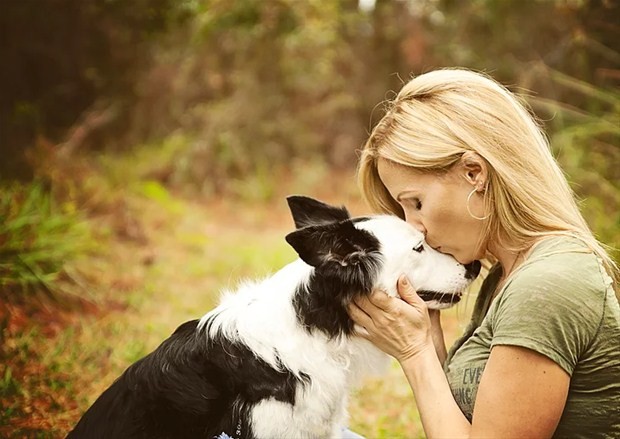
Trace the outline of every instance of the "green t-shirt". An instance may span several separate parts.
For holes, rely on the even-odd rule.
[[[620,308],[612,286],[612,280],[603,269],[600,261],[581,241],[568,237],[553,237],[540,242],[495,299],[490,301],[502,273],[499,266],[493,267],[483,284],[475,305],[471,320],[463,335],[450,350],[444,368],[455,399],[465,415],[471,420],[478,386],[491,350],[496,345],[510,345],[528,348],[548,357],[562,367],[571,377],[569,391],[565,407],[554,437],[589,438],[620,438]]]

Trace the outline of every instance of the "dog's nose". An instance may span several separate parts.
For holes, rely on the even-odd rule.
[[[465,278],[468,279],[472,280],[476,278],[480,272],[481,268],[481,264],[480,261],[476,260],[466,265],[465,266],[466,269]]]

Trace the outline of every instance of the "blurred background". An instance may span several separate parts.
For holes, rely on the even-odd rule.
[[[295,257],[282,238],[291,227],[283,197],[290,193],[303,193],[349,207],[354,214],[366,212],[354,182],[357,154],[373,124],[382,116],[383,106],[412,75],[447,66],[467,67],[488,73],[526,98],[548,132],[554,152],[579,198],[590,226],[618,260],[620,241],[620,2],[612,0],[3,0],[0,5],[0,244],[0,435],[7,437],[63,437],[90,403],[126,366],[150,351],[182,321],[202,315],[217,303],[219,289],[234,285],[239,277],[267,274]],[[365,383],[351,402],[351,427],[370,438],[423,437],[413,398],[396,368],[386,377]],[[447,338],[455,337],[467,316],[467,304],[445,315]]]

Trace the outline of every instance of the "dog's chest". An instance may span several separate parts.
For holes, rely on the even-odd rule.
[[[323,368],[320,372],[316,371],[310,375],[310,382],[303,384],[298,384],[294,403],[290,404],[272,399],[266,399],[254,406],[251,412],[253,431],[256,437],[262,438],[274,437],[317,438],[328,438],[337,437],[341,426],[345,425],[346,420],[347,394],[349,390],[349,378],[345,368],[335,368],[335,363]]]
[[[252,427],[254,435],[259,438],[285,437],[306,438],[329,438],[338,437],[341,426],[346,425],[346,416],[347,398],[352,386],[353,374],[351,346],[347,342],[337,343],[329,340],[321,334],[310,334],[301,327],[289,328],[285,343],[275,343],[279,365],[285,368],[295,375],[305,377],[297,382],[293,402],[282,401],[275,398],[266,398],[254,405],[251,411]]]
[[[341,426],[346,425],[347,396],[358,374],[375,362],[374,356],[367,352],[369,343],[365,341],[360,342],[346,337],[334,339],[318,330],[308,330],[302,323],[292,303],[294,288],[279,294],[272,294],[276,290],[272,284],[269,289],[263,286],[228,297],[212,315],[213,321],[209,324],[211,335],[224,334],[226,338],[243,345],[267,367],[283,371],[295,378],[295,390],[291,399],[268,396],[252,404],[248,414],[251,421],[252,434],[256,437],[287,437],[304,438],[339,437]]]

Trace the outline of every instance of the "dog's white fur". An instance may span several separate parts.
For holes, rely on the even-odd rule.
[[[305,386],[298,386],[294,405],[270,399],[264,400],[255,406],[251,415],[254,434],[261,438],[335,438],[341,435],[340,427],[347,423],[347,396],[351,387],[365,374],[384,370],[389,358],[362,337],[342,337],[331,339],[320,331],[309,332],[299,324],[292,302],[298,284],[307,282],[313,268],[298,259],[264,281],[244,283],[234,294],[230,292],[224,296],[220,305],[201,319],[199,327],[203,327],[209,319],[209,337],[215,337],[218,332],[249,347],[256,355],[276,369],[284,367],[301,379],[303,375],[310,376],[311,382]],[[449,256],[439,253],[423,243],[423,235],[405,222],[391,216],[377,216],[356,224],[356,228],[368,230],[379,240],[383,257],[381,269],[375,288],[384,289],[390,296],[397,296],[396,286],[398,277],[406,273],[414,288],[460,294],[470,282],[465,277],[466,268]],[[446,307],[438,302],[429,304],[430,307]],[[414,251],[422,242],[424,247],[423,252]]]

